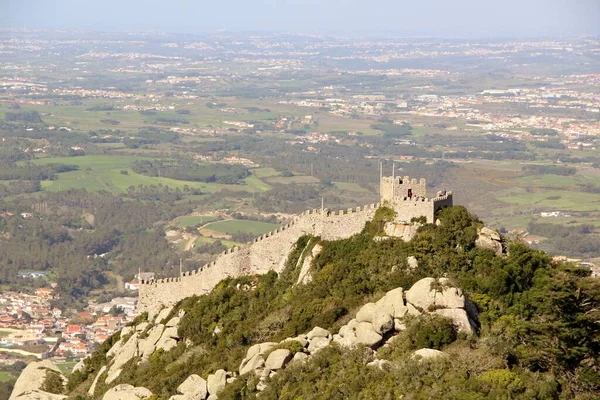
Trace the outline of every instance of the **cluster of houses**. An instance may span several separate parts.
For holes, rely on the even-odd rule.
[[[53,288],[37,288],[33,294],[8,291],[0,293],[0,354],[18,349],[35,354],[43,358],[56,356],[79,357],[90,353],[96,345],[102,343],[111,335],[135,318],[137,301],[137,297],[123,297],[113,299],[109,302],[100,304],[91,303],[88,311],[79,312],[72,309],[62,311],[51,303],[57,296]]]

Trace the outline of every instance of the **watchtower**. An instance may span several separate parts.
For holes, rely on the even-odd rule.
[[[442,208],[452,206],[452,192],[440,191],[434,198],[427,198],[426,180],[422,178],[417,180],[407,176],[399,177],[395,176],[395,165],[394,171],[391,177],[384,177],[382,169],[380,171],[380,200],[381,204],[387,204],[397,212],[396,222],[401,223],[409,222],[414,218],[425,217],[428,223],[433,223],[435,220],[435,213]]]

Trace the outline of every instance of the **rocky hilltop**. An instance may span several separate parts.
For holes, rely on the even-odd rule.
[[[158,306],[149,310],[98,348],[93,355],[76,366],[67,383],[48,362],[30,364],[19,379],[12,399],[56,399],[60,398],[115,399],[138,399],[343,398],[596,398],[600,392],[599,368],[600,330],[597,323],[600,300],[600,287],[587,271],[568,265],[557,265],[547,255],[508,241],[459,206],[439,211],[436,223],[422,225],[409,240],[385,233],[394,217],[393,210],[381,207],[359,233],[347,239],[330,241],[309,235],[300,237],[289,253],[283,271],[223,280],[207,295],[189,297],[170,307]]]

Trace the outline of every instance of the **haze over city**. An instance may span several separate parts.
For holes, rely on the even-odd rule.
[[[336,33],[348,35],[375,34],[420,36],[467,37],[567,36],[600,34],[600,2],[596,0],[517,0],[495,1],[465,0],[426,0],[417,2],[402,0],[376,0],[367,2],[355,0],[321,0],[255,1],[235,0],[221,1],[147,0],[119,1],[115,0],[97,1],[58,0],[54,1],[32,0],[1,0],[0,5],[0,26],[55,29],[77,29],[109,31],[162,31],[176,33],[204,33],[217,30],[238,31],[277,31],[319,33]]]
[[[600,400],[600,0],[195,0],[0,0],[0,400],[444,399]]]

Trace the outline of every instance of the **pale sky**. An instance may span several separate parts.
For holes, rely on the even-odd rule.
[[[0,27],[15,27],[112,31],[160,31],[176,33],[203,33],[221,30],[238,32],[251,31],[277,31],[282,32],[356,34],[373,33],[388,35],[459,37],[495,37],[600,35],[600,0],[365,0],[119,0],[0,0]]]

